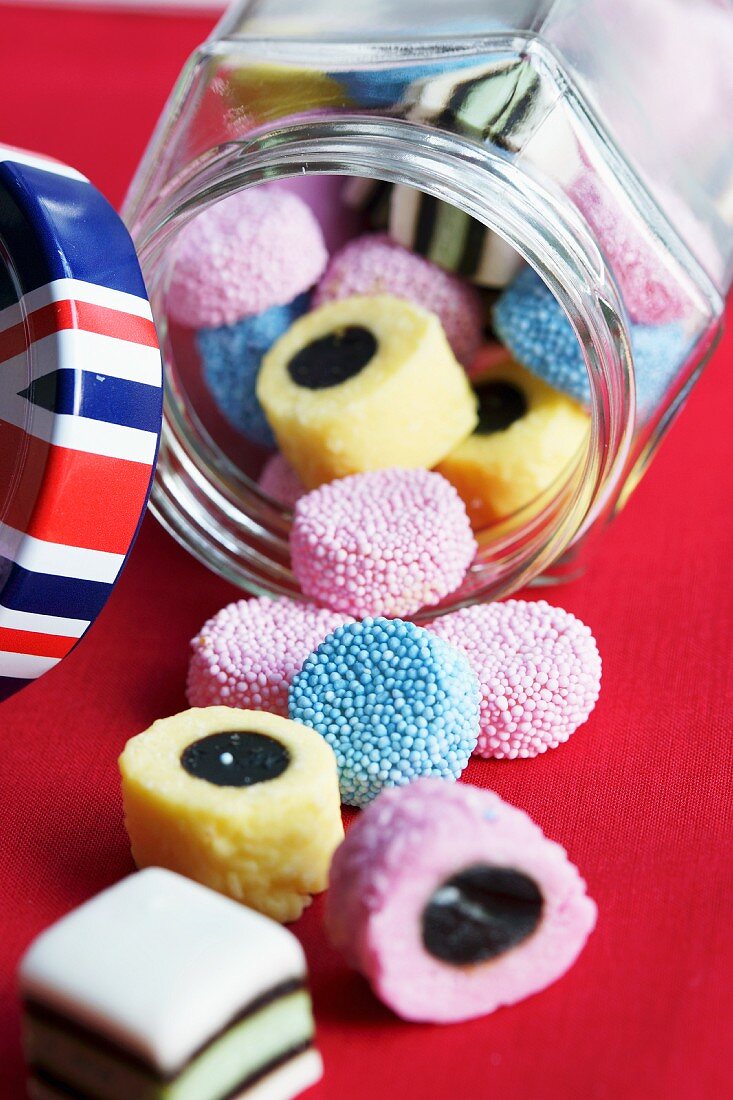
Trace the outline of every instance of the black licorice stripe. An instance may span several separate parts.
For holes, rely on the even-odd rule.
[[[464,242],[460,264],[457,273],[466,277],[474,276],[478,270],[486,241],[490,232],[484,225],[473,218],[469,218],[469,226]]]
[[[216,1100],[236,1100],[266,1077],[311,1048],[313,1044],[310,1039],[283,1053],[241,1081],[224,1096],[216,1097]],[[69,1100],[99,1100],[98,1094],[87,1093],[80,1091],[62,1079],[56,1077],[43,1067],[32,1064],[29,1067],[31,1078]]]
[[[59,1095],[64,1097],[68,1097],[72,1100],[97,1100],[97,1098],[87,1094],[80,1092],[65,1082],[51,1074],[42,1067],[35,1065],[29,1065],[30,1072],[29,1083],[35,1079],[39,1083],[52,1090]]]
[[[365,204],[360,205],[360,209],[364,214],[369,215],[375,213],[384,202],[388,193],[391,189],[392,185],[384,181],[374,180],[376,186],[370,190],[368,199]]]
[[[414,249],[418,254],[430,256],[433,238],[440,222],[441,212],[445,207],[444,203],[425,193],[419,193],[417,215],[413,229]],[[459,259],[455,269],[457,273],[465,277],[470,277],[478,271],[488,231],[484,225],[464,213],[467,224]]]
[[[538,83],[536,76],[529,84],[527,88],[517,100],[513,107],[512,104],[519,91],[519,80],[504,112],[505,120],[503,128],[505,132],[511,135],[519,128],[526,119],[532,108]],[[512,148],[507,142],[506,148]]]
[[[417,219],[415,224],[413,237],[414,243],[413,248],[418,254],[425,255],[429,253],[431,243],[439,210],[439,200],[431,195],[424,193],[417,195],[418,201]]]
[[[159,1074],[144,1057],[126,1050],[107,1037],[36,1002],[25,1001],[24,1010],[29,1021],[48,1024],[59,1032],[89,1043],[114,1057],[120,1064],[129,1066],[143,1073],[155,1083],[165,1083],[175,1079],[200,1055],[236,1025],[278,1000],[307,987],[303,979],[292,979],[272,988],[253,1001],[233,1017],[190,1055],[177,1071],[166,1076]]]
[[[466,132],[473,134],[480,133],[484,139],[489,138],[499,147],[512,152],[517,146],[510,139],[514,132],[525,120],[531,109],[539,80],[535,75],[517,102],[513,105],[519,89],[520,80],[527,62],[523,60],[518,63],[513,63],[481,78],[456,84],[446,105],[439,113],[435,121],[438,126],[450,129],[454,128],[456,123]],[[513,66],[516,70],[514,86],[499,108],[477,125],[464,121],[460,116],[464,108],[468,109],[471,96],[476,92],[477,86],[492,80],[509,78]]]
[[[495,80],[499,74],[503,76],[511,71],[513,64],[509,63],[482,77],[459,81],[453,85],[451,93],[437,120],[439,125],[450,128],[451,121],[461,123],[465,128],[469,128],[459,117],[477,86],[491,80]],[[497,116],[495,115],[485,119],[482,125],[482,133],[491,128]],[[476,132],[478,127],[470,126],[471,132]]]

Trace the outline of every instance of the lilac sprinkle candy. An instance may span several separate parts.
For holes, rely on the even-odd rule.
[[[237,601],[225,607],[208,621],[191,643],[192,654],[188,671],[187,698],[192,707],[219,705],[273,712],[287,717],[289,688],[293,678],[311,652],[336,628],[352,621],[348,616],[321,609],[294,600],[262,598]]]
[[[327,254],[320,225],[308,206],[295,195],[261,186],[231,195],[205,210],[184,228],[175,244],[174,265],[168,295],[168,309],[177,321],[196,329],[233,325],[242,320],[290,302],[316,282],[326,266]]]
[[[591,629],[571,614],[544,601],[530,602],[510,600],[501,603],[473,606],[437,619],[429,629],[464,653],[477,675],[482,689],[480,731],[475,754],[487,758],[532,758],[564,743],[589,716],[600,694],[601,660]]]
[[[417,304],[438,316],[454,356],[467,367],[481,345],[484,319],[481,299],[475,287],[393,241],[385,234],[372,234],[353,240],[332,257],[314,295],[314,306],[354,296],[390,295]]]
[[[475,554],[476,544],[464,505],[453,486],[439,474],[421,469],[391,469],[357,474],[326,484],[297,500],[291,536],[292,567],[303,592],[317,602],[355,616],[408,616],[426,606],[434,606],[460,586]]]

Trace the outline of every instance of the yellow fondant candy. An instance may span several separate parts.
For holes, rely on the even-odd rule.
[[[432,467],[468,436],[477,423],[476,401],[463,369],[453,355],[437,316],[416,305],[390,296],[349,298],[329,303],[301,318],[280,338],[264,358],[257,384],[257,394],[284,455],[308,488],[350,474],[390,467]]]
[[[480,402],[478,429],[435,468],[455,486],[464,501],[473,526],[476,531],[511,515],[546,493],[578,454],[588,435],[590,422],[588,414],[576,402],[555,390],[511,360],[490,367],[472,380]]]
[[[328,743],[312,730],[275,714],[222,707],[193,709],[159,722],[129,741],[120,759],[126,825],[137,867],[159,866],[181,873],[283,922],[297,919],[314,894],[325,890],[331,857],[343,837],[336,759]]]

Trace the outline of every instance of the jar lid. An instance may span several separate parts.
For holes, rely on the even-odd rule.
[[[56,665],[72,649],[98,615],[116,583],[139,528],[153,477],[162,417],[162,369],[155,328],[134,246],[119,216],[84,176],[56,161],[0,145],[0,700]]]

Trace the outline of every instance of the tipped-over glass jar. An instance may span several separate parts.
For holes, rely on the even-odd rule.
[[[191,227],[205,210],[248,189],[289,192],[311,205],[331,253],[365,232],[389,239],[463,280],[485,311],[484,346],[467,365],[481,405],[478,430],[436,464],[461,492],[474,522],[480,550],[465,582],[444,606],[502,595],[538,578],[572,572],[575,552],[588,533],[625,502],[715,344],[733,264],[733,113],[733,6],[722,0],[409,0],[314,0],[306,9],[296,0],[252,0],[234,7],[185,67],[130,190],[125,210],[147,281],[167,365],[167,410],[152,507],[165,526],[201,560],[250,592],[296,594],[287,545],[292,512],[261,475],[273,455],[242,419],[236,371],[221,344],[228,331],[237,350],[236,322],[214,309],[208,319],[187,315],[176,267],[191,255]],[[338,281],[364,292],[347,259],[329,269],[330,291],[316,290],[316,301],[344,296]],[[307,482],[323,480],[293,452],[293,437],[275,427],[275,440]],[[553,420],[558,402],[586,420],[569,451],[567,419]],[[407,264],[404,291],[430,307],[430,294]],[[497,336],[529,373],[526,385],[512,373]],[[394,292],[392,268],[369,292]],[[300,266],[302,240],[293,229],[292,268]],[[259,247],[248,230],[242,250]],[[217,268],[216,249],[204,261]]]

